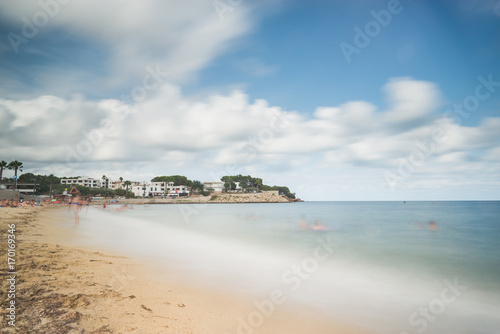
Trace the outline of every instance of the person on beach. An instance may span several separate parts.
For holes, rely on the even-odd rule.
[[[325,230],[327,229],[323,221],[317,220],[316,220],[314,224],[311,228],[313,230],[320,231]]]
[[[299,228],[301,231],[305,231],[305,230],[309,229],[308,223],[307,222],[304,215],[300,219],[298,225],[299,223]]]
[[[80,197],[76,196],[78,197],[72,198],[74,199],[70,201],[70,208],[72,208],[75,216],[75,226],[78,226],[79,224],[79,213],[78,213],[81,208],[81,202]]]
[[[113,210],[119,212],[124,211],[129,209],[129,208],[128,206],[124,204],[125,205],[123,205],[119,208]]]
[[[85,213],[88,213],[88,211],[90,204],[90,200],[88,197],[83,199],[83,203],[81,203],[85,206],[86,210]]]
[[[437,223],[433,220],[429,222],[428,225],[429,230],[433,231],[437,231],[438,227],[437,229]]]

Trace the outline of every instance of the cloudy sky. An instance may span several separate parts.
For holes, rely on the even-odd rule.
[[[369,0],[282,0],[185,0],[181,1],[151,0],[58,0],[20,1],[0,0],[0,160],[21,160],[27,172],[73,176],[108,177],[142,181],[158,175],[180,174],[206,182],[230,174],[252,174],[270,185],[286,185],[305,200],[443,200],[500,199],[500,1],[478,0]]]

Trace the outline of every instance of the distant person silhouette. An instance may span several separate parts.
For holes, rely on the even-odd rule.
[[[75,226],[78,226],[79,224],[79,211],[81,208],[81,202],[82,204],[80,197],[77,196],[70,201],[70,208],[72,208],[75,216]]]
[[[325,230],[327,229],[326,226],[325,226],[323,221],[317,220],[316,220],[314,224],[311,228],[313,230],[319,231],[321,230]]]
[[[438,230],[437,223],[433,220],[429,222],[428,225],[429,230],[433,231],[437,231]]]

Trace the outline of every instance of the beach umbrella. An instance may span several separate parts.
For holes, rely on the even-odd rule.
[[[58,201],[55,199],[50,200],[53,202]]]

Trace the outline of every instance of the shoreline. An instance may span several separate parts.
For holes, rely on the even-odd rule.
[[[276,194],[274,191],[265,193],[231,194],[226,193],[216,194],[209,196],[179,197],[177,198],[147,198],[125,199],[114,199],[120,204],[245,204],[250,203],[254,204],[259,203],[291,203],[304,202],[299,199],[290,199],[283,195]],[[100,204],[107,203],[112,199],[101,199],[94,201]]]
[[[60,207],[35,208],[0,208],[1,232],[2,236],[1,257],[6,259],[7,244],[4,237],[7,233],[7,224],[16,224],[17,257],[16,262],[16,329],[8,325],[7,295],[1,299],[2,328],[1,333],[29,332],[46,333],[84,333],[116,333],[306,333],[339,333],[352,334],[365,332],[341,323],[323,319],[307,308],[301,309],[299,316],[288,308],[278,307],[259,327],[245,327],[242,323],[255,311],[254,300],[262,300],[262,296],[244,296],[199,286],[187,285],[160,277],[155,273],[155,269],[148,263],[122,256],[110,250],[97,249],[85,246],[74,231],[72,223]],[[2,291],[8,290],[7,279],[2,279]]]
[[[200,196],[196,195],[191,197],[180,197],[174,198],[170,197],[162,198],[158,197],[136,198],[106,198],[92,199],[91,202],[100,205],[105,203],[109,204],[113,199],[114,203],[129,204],[218,204],[249,203],[288,203],[303,202],[300,198],[292,199],[283,195],[279,195],[276,191],[266,191],[268,192],[254,193],[213,193],[209,196]],[[13,199],[17,201],[21,195],[26,200],[32,201],[49,200],[46,198],[42,198],[35,196],[23,194],[17,191],[4,191],[0,191],[0,200],[6,200]]]

